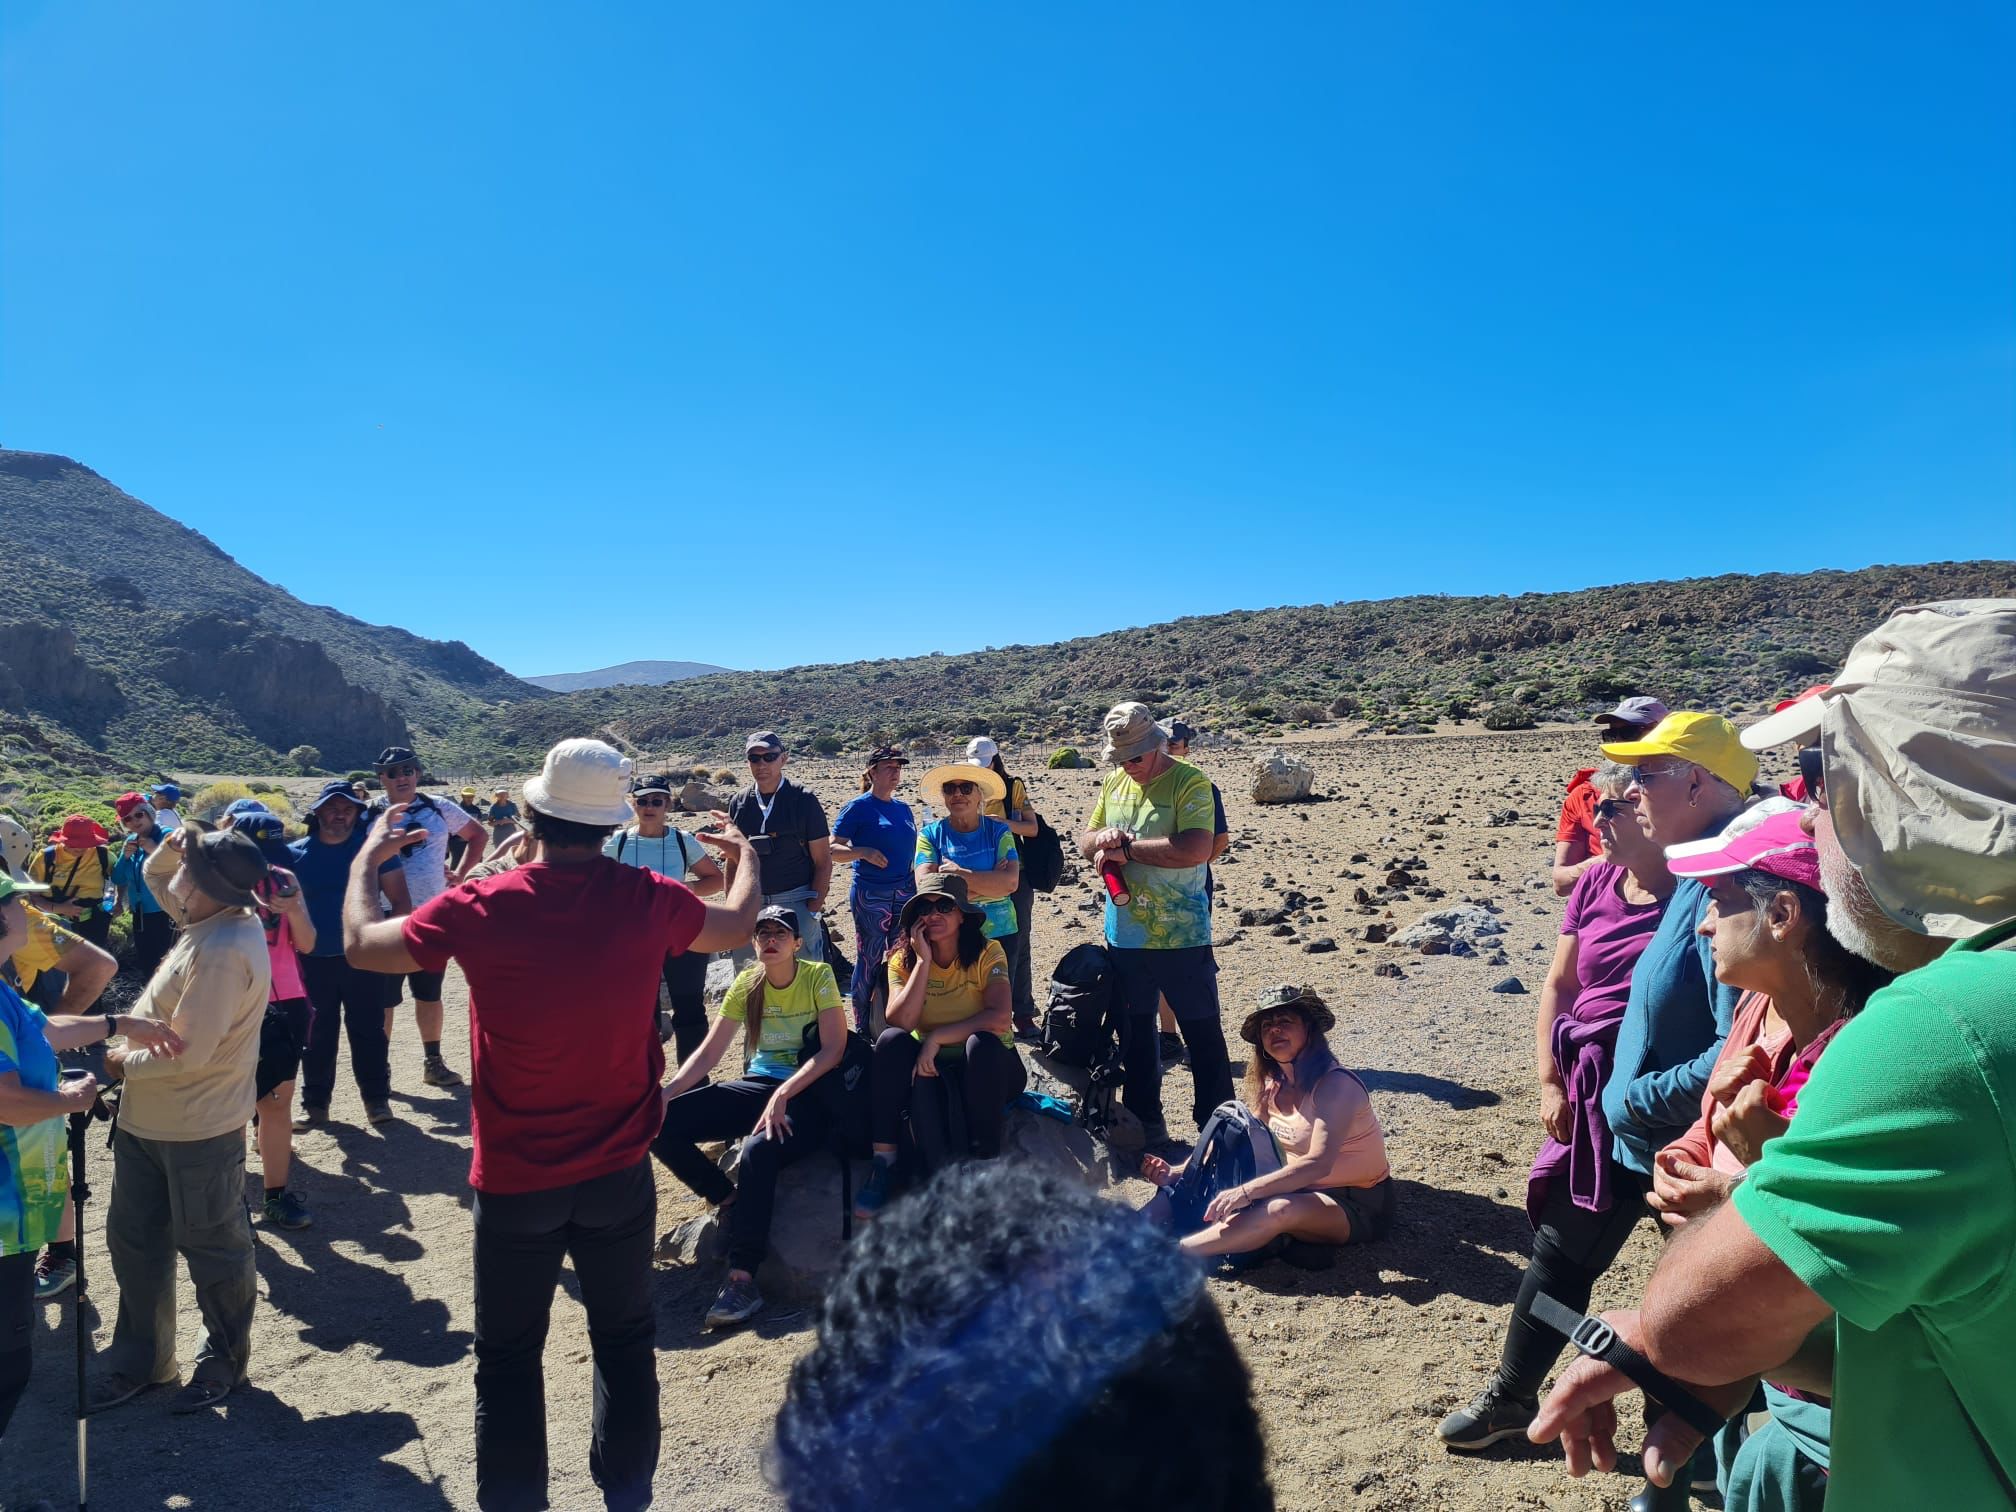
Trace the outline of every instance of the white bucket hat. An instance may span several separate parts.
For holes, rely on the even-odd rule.
[[[628,796],[635,763],[605,742],[587,738],[573,738],[559,742],[547,753],[541,773],[524,782],[524,797],[529,806],[556,819],[594,826],[627,824],[633,815]]]
[[[1838,842],[1887,914],[1918,933],[1963,940],[2016,914],[2016,599],[1950,601],[1902,609],[1856,643],[1832,685],[1777,715],[1765,736],[1779,740],[1820,738],[1828,808]]]

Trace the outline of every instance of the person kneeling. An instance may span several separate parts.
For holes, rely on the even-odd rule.
[[[665,1118],[652,1152],[697,1195],[726,1211],[728,1275],[704,1322],[708,1329],[726,1328],[750,1319],[764,1304],[754,1277],[767,1252],[777,1177],[782,1167],[807,1153],[830,1147],[829,1116],[816,1098],[802,1096],[843,1057],[846,1031],[839,986],[828,964],[797,958],[799,936],[795,913],[787,906],[762,908],[753,934],[758,962],[737,976],[710,1031],[665,1088]],[[707,1077],[728,1048],[740,1025],[748,1058],[742,1078],[708,1085]],[[734,1181],[697,1148],[702,1142],[745,1136]],[[819,1052],[808,1061],[800,1058],[805,1030],[817,1021]]]
[[[1254,1046],[1243,1088],[1244,1107],[1265,1124],[1280,1157],[1279,1166],[1210,1192],[1201,1209],[1201,1227],[1192,1228],[1199,1185],[1223,1179],[1222,1141],[1206,1136],[1188,1161],[1174,1166],[1154,1155],[1143,1160],[1143,1175],[1162,1190],[1145,1211],[1149,1219],[1183,1231],[1179,1247],[1195,1256],[1243,1255],[1284,1246],[1290,1239],[1335,1246],[1378,1240],[1390,1232],[1396,1199],[1381,1128],[1365,1088],[1356,1075],[1339,1065],[1324,1038],[1335,1017],[1315,991],[1286,985],[1268,991],[1241,1027],[1241,1037]],[[1230,1128],[1242,1120],[1214,1116],[1212,1124]]]
[[[905,1114],[909,1113],[913,1137],[929,1148],[945,1142],[940,1130],[961,1125],[971,1153],[985,1159],[999,1154],[1008,1103],[1027,1086],[1027,1074],[1013,1043],[1011,976],[1001,944],[984,936],[985,910],[969,901],[965,879],[957,874],[933,873],[920,876],[917,893],[905,903],[898,920],[899,943],[889,956],[888,1027],[876,1041],[872,1077],[872,1136],[874,1163],[855,1203],[856,1218],[874,1218],[887,1202]],[[952,1159],[970,1152],[951,1148]]]

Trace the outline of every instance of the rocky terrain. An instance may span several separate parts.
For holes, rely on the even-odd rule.
[[[1607,1512],[1637,1489],[1628,1473],[1569,1481],[1554,1450],[1507,1444],[1474,1459],[1448,1454],[1432,1439],[1435,1421],[1475,1392],[1493,1363],[1528,1241],[1522,1186],[1539,1135],[1530,1025],[1561,910],[1544,880],[1563,780],[1593,749],[1580,732],[1348,740],[1320,732],[1292,736],[1280,749],[1312,768],[1311,801],[1258,807],[1246,795],[1253,752],[1221,741],[1196,753],[1224,790],[1236,844],[1219,869],[1218,951],[1227,1038],[1262,988],[1284,980],[1315,984],[1337,1009],[1333,1046],[1370,1086],[1401,1192],[1401,1223],[1387,1242],[1343,1252],[1331,1270],[1305,1272],[1277,1262],[1209,1287],[1253,1373],[1280,1505],[1289,1512],[1503,1512],[1509,1508]],[[93,1463],[120,1505],[233,1506],[249,1485],[270,1512],[472,1507],[467,1099],[422,1087],[410,1010],[402,1010],[392,1058],[398,1123],[370,1130],[348,1083],[339,1087],[333,1127],[300,1138],[298,1184],[316,1211],[316,1227],[297,1235],[263,1231],[253,1381],[216,1418],[172,1419],[154,1396],[92,1422]],[[656,1504],[686,1512],[775,1507],[761,1473],[764,1438],[791,1364],[812,1340],[808,1305],[784,1301],[743,1332],[712,1338],[697,1326],[720,1276],[712,1265],[667,1264],[657,1279],[666,1430]],[[69,1494],[72,1336],[68,1304],[41,1308],[36,1373],[0,1464],[0,1503]],[[598,1506],[584,1467],[590,1392],[585,1327],[567,1279],[546,1355],[555,1507]],[[1098,934],[1097,900],[1083,880],[1069,880],[1034,911],[1039,981],[1066,949]],[[1028,748],[1009,757],[1059,831],[1073,830],[1090,808],[1098,772],[1042,769]],[[1635,1297],[1657,1249],[1648,1223],[1598,1290],[1599,1306]],[[850,763],[794,758],[794,771],[832,808],[856,790]],[[668,1232],[701,1215],[701,1204],[661,1176],[659,1228]],[[467,1066],[462,980],[450,974],[449,1058]],[[1163,1091],[1177,1132],[1187,1132],[1188,1073],[1173,1069]],[[807,1222],[838,1242],[838,1212],[822,1206]],[[101,1348],[111,1326],[109,1284],[93,1317]],[[1110,1187],[1115,1200],[1143,1202],[1148,1188],[1131,1179]],[[186,1360],[199,1326],[185,1290],[182,1325]]]

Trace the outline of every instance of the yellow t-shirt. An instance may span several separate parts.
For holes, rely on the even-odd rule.
[[[723,1018],[746,1024],[748,999],[760,981],[763,985],[763,1013],[756,1046],[746,1068],[747,1076],[785,1080],[798,1068],[804,1031],[827,1009],[841,1006],[842,998],[831,966],[799,957],[793,982],[781,989],[768,984],[761,964],[748,967],[734,979],[721,1008]]]
[[[25,901],[23,907],[28,927],[25,940],[10,956],[23,995],[31,990],[42,973],[56,967],[61,957],[80,941],[80,937]]]
[[[82,852],[72,852],[59,844],[35,849],[29,859],[27,869],[32,880],[50,885],[57,901],[94,904],[102,899],[110,883],[109,866],[112,856],[111,847],[91,847]],[[103,865],[100,856],[101,848],[105,854]]]
[[[1009,980],[1004,951],[998,942],[989,939],[972,967],[961,966],[956,959],[947,967],[932,965],[926,989],[927,994],[919,1029],[912,1036],[922,1039],[924,1030],[970,1018],[983,1010],[985,989],[992,980]],[[901,949],[889,955],[888,976],[892,996],[908,980]],[[964,1056],[964,1043],[943,1047],[940,1054]],[[1012,1049],[1014,1042],[1012,1029],[1000,1033],[1003,1043]]]

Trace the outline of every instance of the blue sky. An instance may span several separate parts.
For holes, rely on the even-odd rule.
[[[1051,639],[1217,609],[1429,592],[1519,592],[1643,578],[2016,554],[2016,18],[2008,5],[1206,5],[138,4],[13,0],[0,15],[0,443],[73,455],[306,598],[472,645],[519,673],[567,670],[650,656],[766,666]],[[507,609],[486,595],[512,569],[534,581]]]

